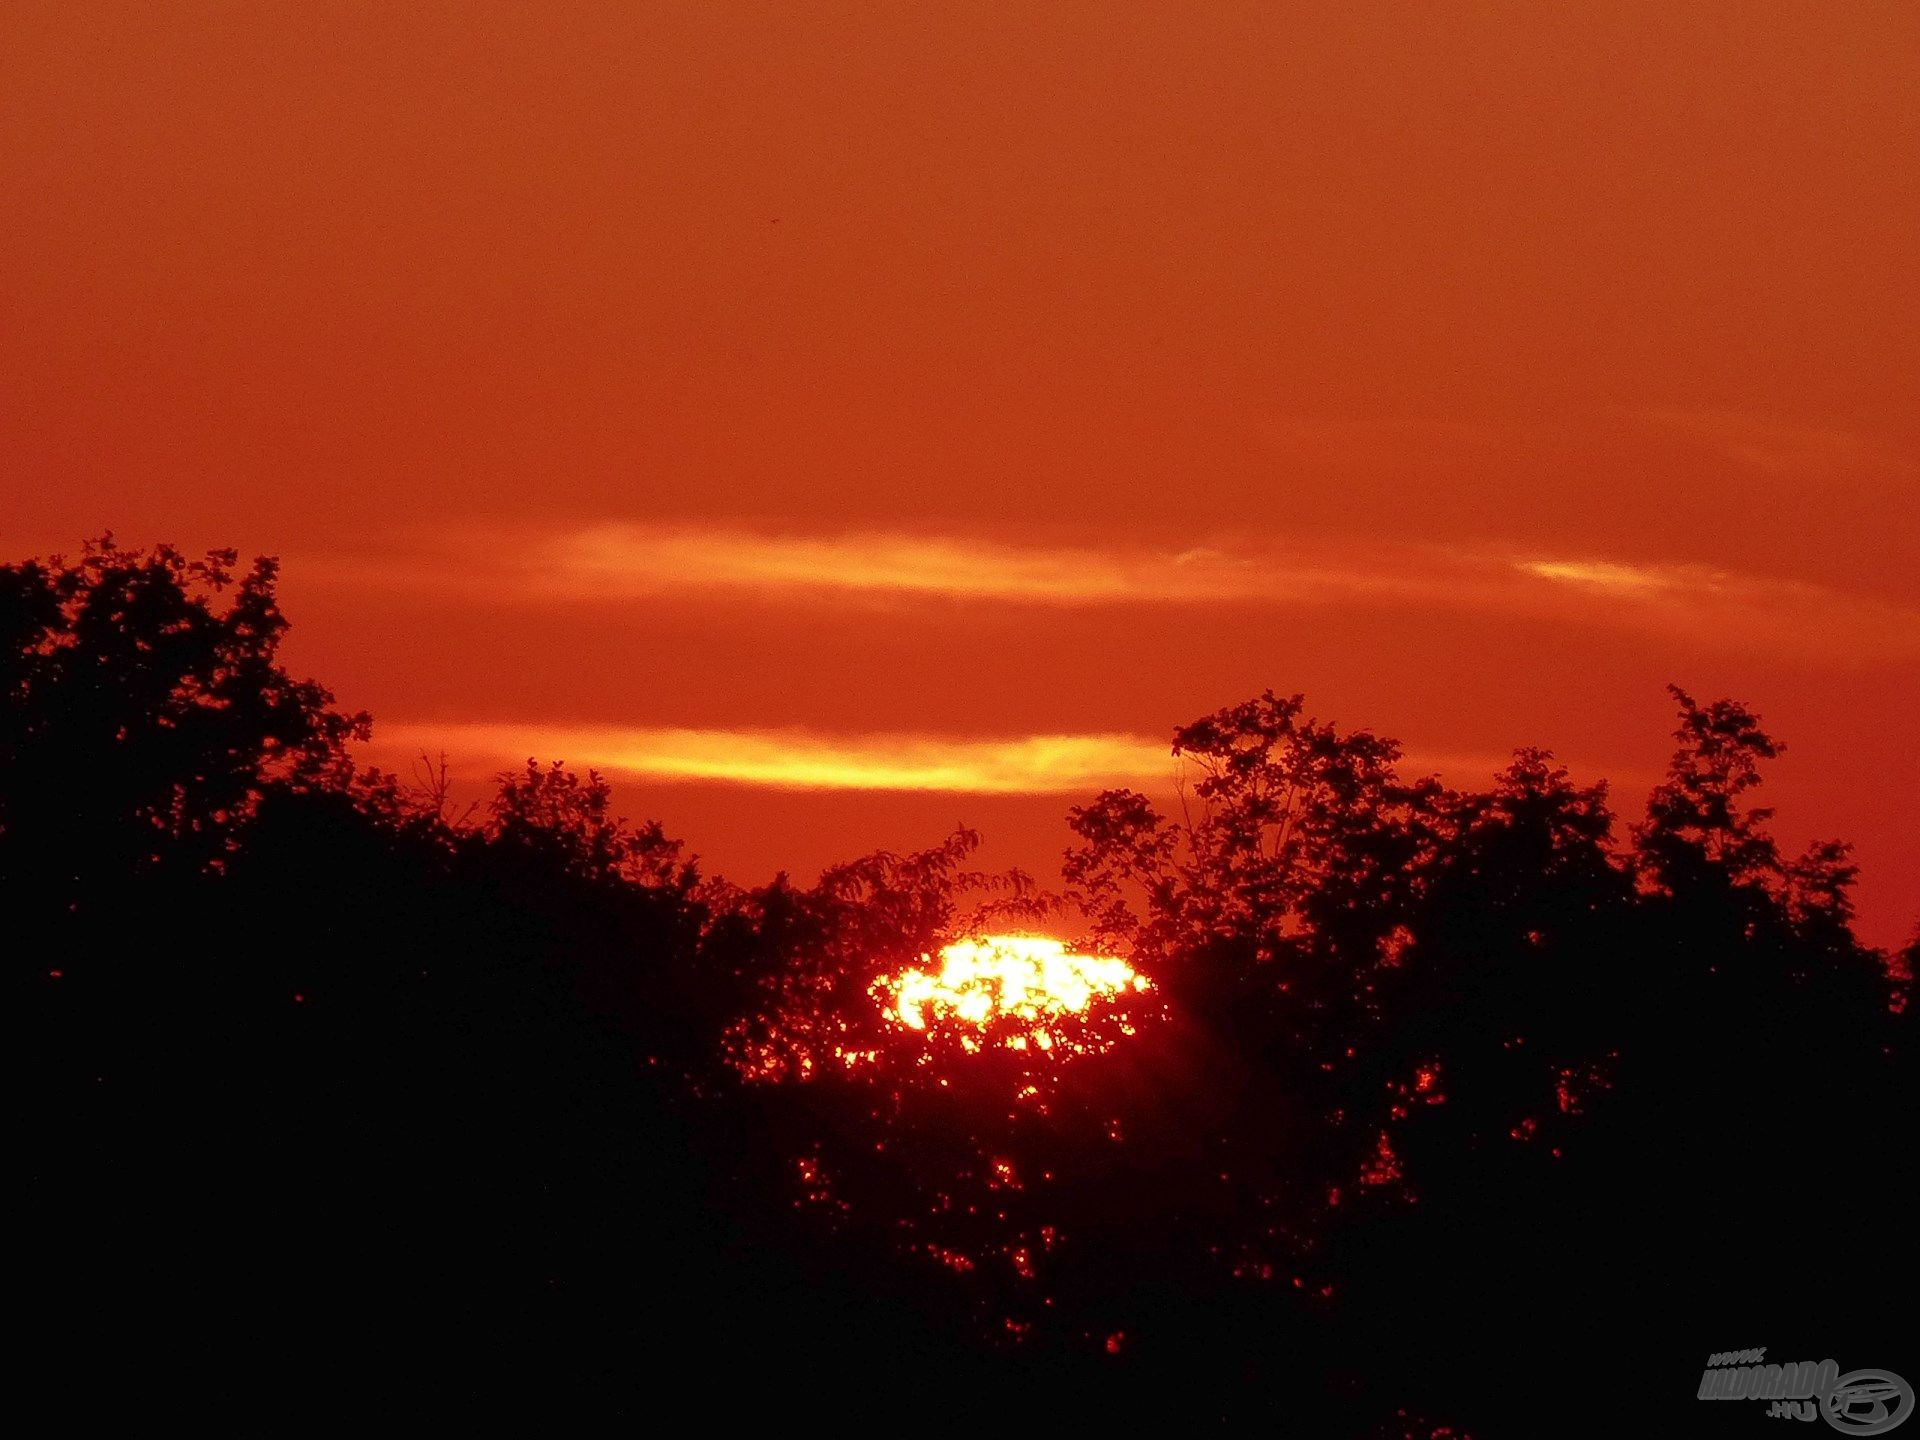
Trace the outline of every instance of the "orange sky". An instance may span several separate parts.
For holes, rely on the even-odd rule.
[[[1092,787],[1150,772],[1171,726],[1264,686],[1306,690],[1318,714],[1400,735],[1421,764],[1470,781],[1518,743],[1544,743],[1636,804],[1667,750],[1666,680],[1751,701],[1791,746],[1771,789],[1789,842],[1832,833],[1858,841],[1868,937],[1897,940],[1920,914],[1920,581],[1920,10],[1910,0],[1524,3],[757,5],[14,4],[0,16],[0,543],[11,559],[98,533],[281,553],[297,663],[382,719],[389,757],[438,734],[476,777],[501,753],[563,752],[617,767],[626,809],[659,816],[736,879],[933,838],[961,818],[988,830],[992,857],[1046,867],[1065,840],[1059,816]]]

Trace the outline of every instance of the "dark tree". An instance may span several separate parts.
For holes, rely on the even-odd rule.
[[[185,1374],[203,1353],[270,1390],[373,1371],[367,1352],[403,1354],[416,1404],[440,1422],[462,1401],[489,1418],[507,1389],[618,1399],[642,1419],[719,1350],[751,1362],[755,1385],[726,1403],[753,1418],[868,1420],[1006,1424],[1010,1415],[1112,1425],[1300,1422],[1309,1434],[1616,1434],[1620,1415],[1561,1384],[1617,1360],[1682,1422],[1702,1355],[1745,1342],[1881,1363],[1912,1268],[1895,1242],[1910,1225],[1914,942],[1884,956],[1853,935],[1850,852],[1835,841],[1783,858],[1754,795],[1780,745],[1746,706],[1682,693],[1673,764],[1624,842],[1607,793],[1530,749],[1476,790],[1400,776],[1395,742],[1310,719],[1303,700],[1267,692],[1179,729],[1180,812],[1113,790],[1072,811],[1065,895],[971,868],[975,834],[747,889],[706,876],[658,826],[623,820],[602,777],[531,761],[462,810],[442,770],[413,787],[350,762],[370,723],[282,668],[274,564],[100,544],[78,559],[0,567],[0,926],[25,1032],[26,1316],[70,1354],[136,1356]],[[901,1030],[876,984],[965,935],[1054,924],[1065,911],[1153,983],[1047,1049],[1008,1047],[1009,1028]],[[457,1358],[445,1385],[421,1369],[429,1347]]]
[[[236,579],[236,552],[219,550],[195,561],[168,547],[129,553],[106,538],[88,545],[80,561],[0,566],[0,883],[8,906],[39,913],[85,906],[154,866],[200,871],[219,864],[270,785],[307,789],[341,777],[346,742],[366,735],[368,717],[338,713],[325,689],[287,674],[277,653],[286,625],[275,598],[276,561],[261,559]]]

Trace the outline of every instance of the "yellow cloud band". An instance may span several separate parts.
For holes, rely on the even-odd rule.
[[[460,723],[382,725],[374,739],[379,751],[447,753],[456,759],[499,766],[564,758],[571,766],[664,781],[733,783],[802,790],[875,790],[1007,794],[1057,793],[1169,780],[1174,766],[1166,743],[1123,734],[1039,735],[1006,739],[969,740],[907,734],[825,737],[807,732],[604,727],[559,727]]]

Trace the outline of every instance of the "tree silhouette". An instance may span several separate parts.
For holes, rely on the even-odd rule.
[[[103,539],[76,560],[0,566],[0,928],[19,997],[31,1102],[23,1136],[29,1308],[42,1333],[95,1355],[125,1326],[175,1369],[196,1334],[181,1307],[219,1315],[222,1362],[276,1380],[293,1352],[348,1372],[382,1347],[484,1356],[420,1403],[485,1408],[518,1376],[552,1406],[560,1373],[649,1414],[674,1374],[706,1373],[717,1344],[752,1358],[757,1384],[733,1406],[760,1419],[896,1420],[938,1398],[943,1422],[1004,1425],[1009,1412],[1115,1425],[1299,1417],[1312,1434],[1524,1434],[1589,1432],[1543,1380],[1615,1353],[1688,1400],[1704,1353],[1752,1338],[1879,1364],[1912,1270],[1896,1241],[1910,1224],[1914,941],[1886,956],[1853,935],[1850,851],[1833,841],[1783,859],[1753,793],[1781,747],[1746,706],[1679,691],[1674,761],[1626,840],[1608,793],[1528,748],[1481,789],[1401,776],[1394,742],[1311,719],[1303,699],[1267,692],[1178,729],[1171,745],[1186,778],[1176,816],[1135,791],[1108,791],[1072,811],[1062,894],[972,868],[977,834],[746,889],[706,875],[658,825],[627,823],[602,777],[532,760],[464,811],[441,774],[413,787],[350,760],[370,722],[283,669],[273,562],[121,550]],[[1006,1029],[907,1031],[886,1017],[875,984],[962,936],[1079,923],[1153,982],[1130,1008],[1085,1018],[1086,1046],[1012,1049]]]
[[[275,599],[276,563],[262,558],[236,580],[236,552],[220,550],[194,561],[167,547],[140,553],[119,550],[108,537],[89,544],[75,565],[28,563],[0,567],[0,864],[9,904],[43,912],[82,906],[136,872],[164,865],[200,870],[220,862],[268,786],[313,787],[341,777],[345,743],[366,734],[367,716],[336,713],[326,690],[288,675],[276,658],[286,624]]]
[[[498,848],[517,853],[571,877],[597,883],[627,883],[648,887],[691,887],[698,879],[693,867],[680,859],[682,843],[666,837],[656,821],[635,829],[613,813],[611,787],[596,771],[583,778],[556,760],[544,768],[530,758],[523,773],[502,774],[488,814],[487,838]]]

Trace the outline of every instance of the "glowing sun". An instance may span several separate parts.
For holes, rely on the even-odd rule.
[[[1061,940],[1032,935],[990,935],[943,946],[936,969],[930,956],[922,957],[929,968],[910,968],[876,982],[874,988],[890,1023],[914,1031],[957,1031],[964,1049],[975,1052],[989,1043],[1016,1050],[1093,1049],[1081,1023],[1096,1009],[1150,989],[1150,982],[1118,957],[1072,953]],[[1123,1017],[1117,1027],[1121,1035],[1134,1033]]]

